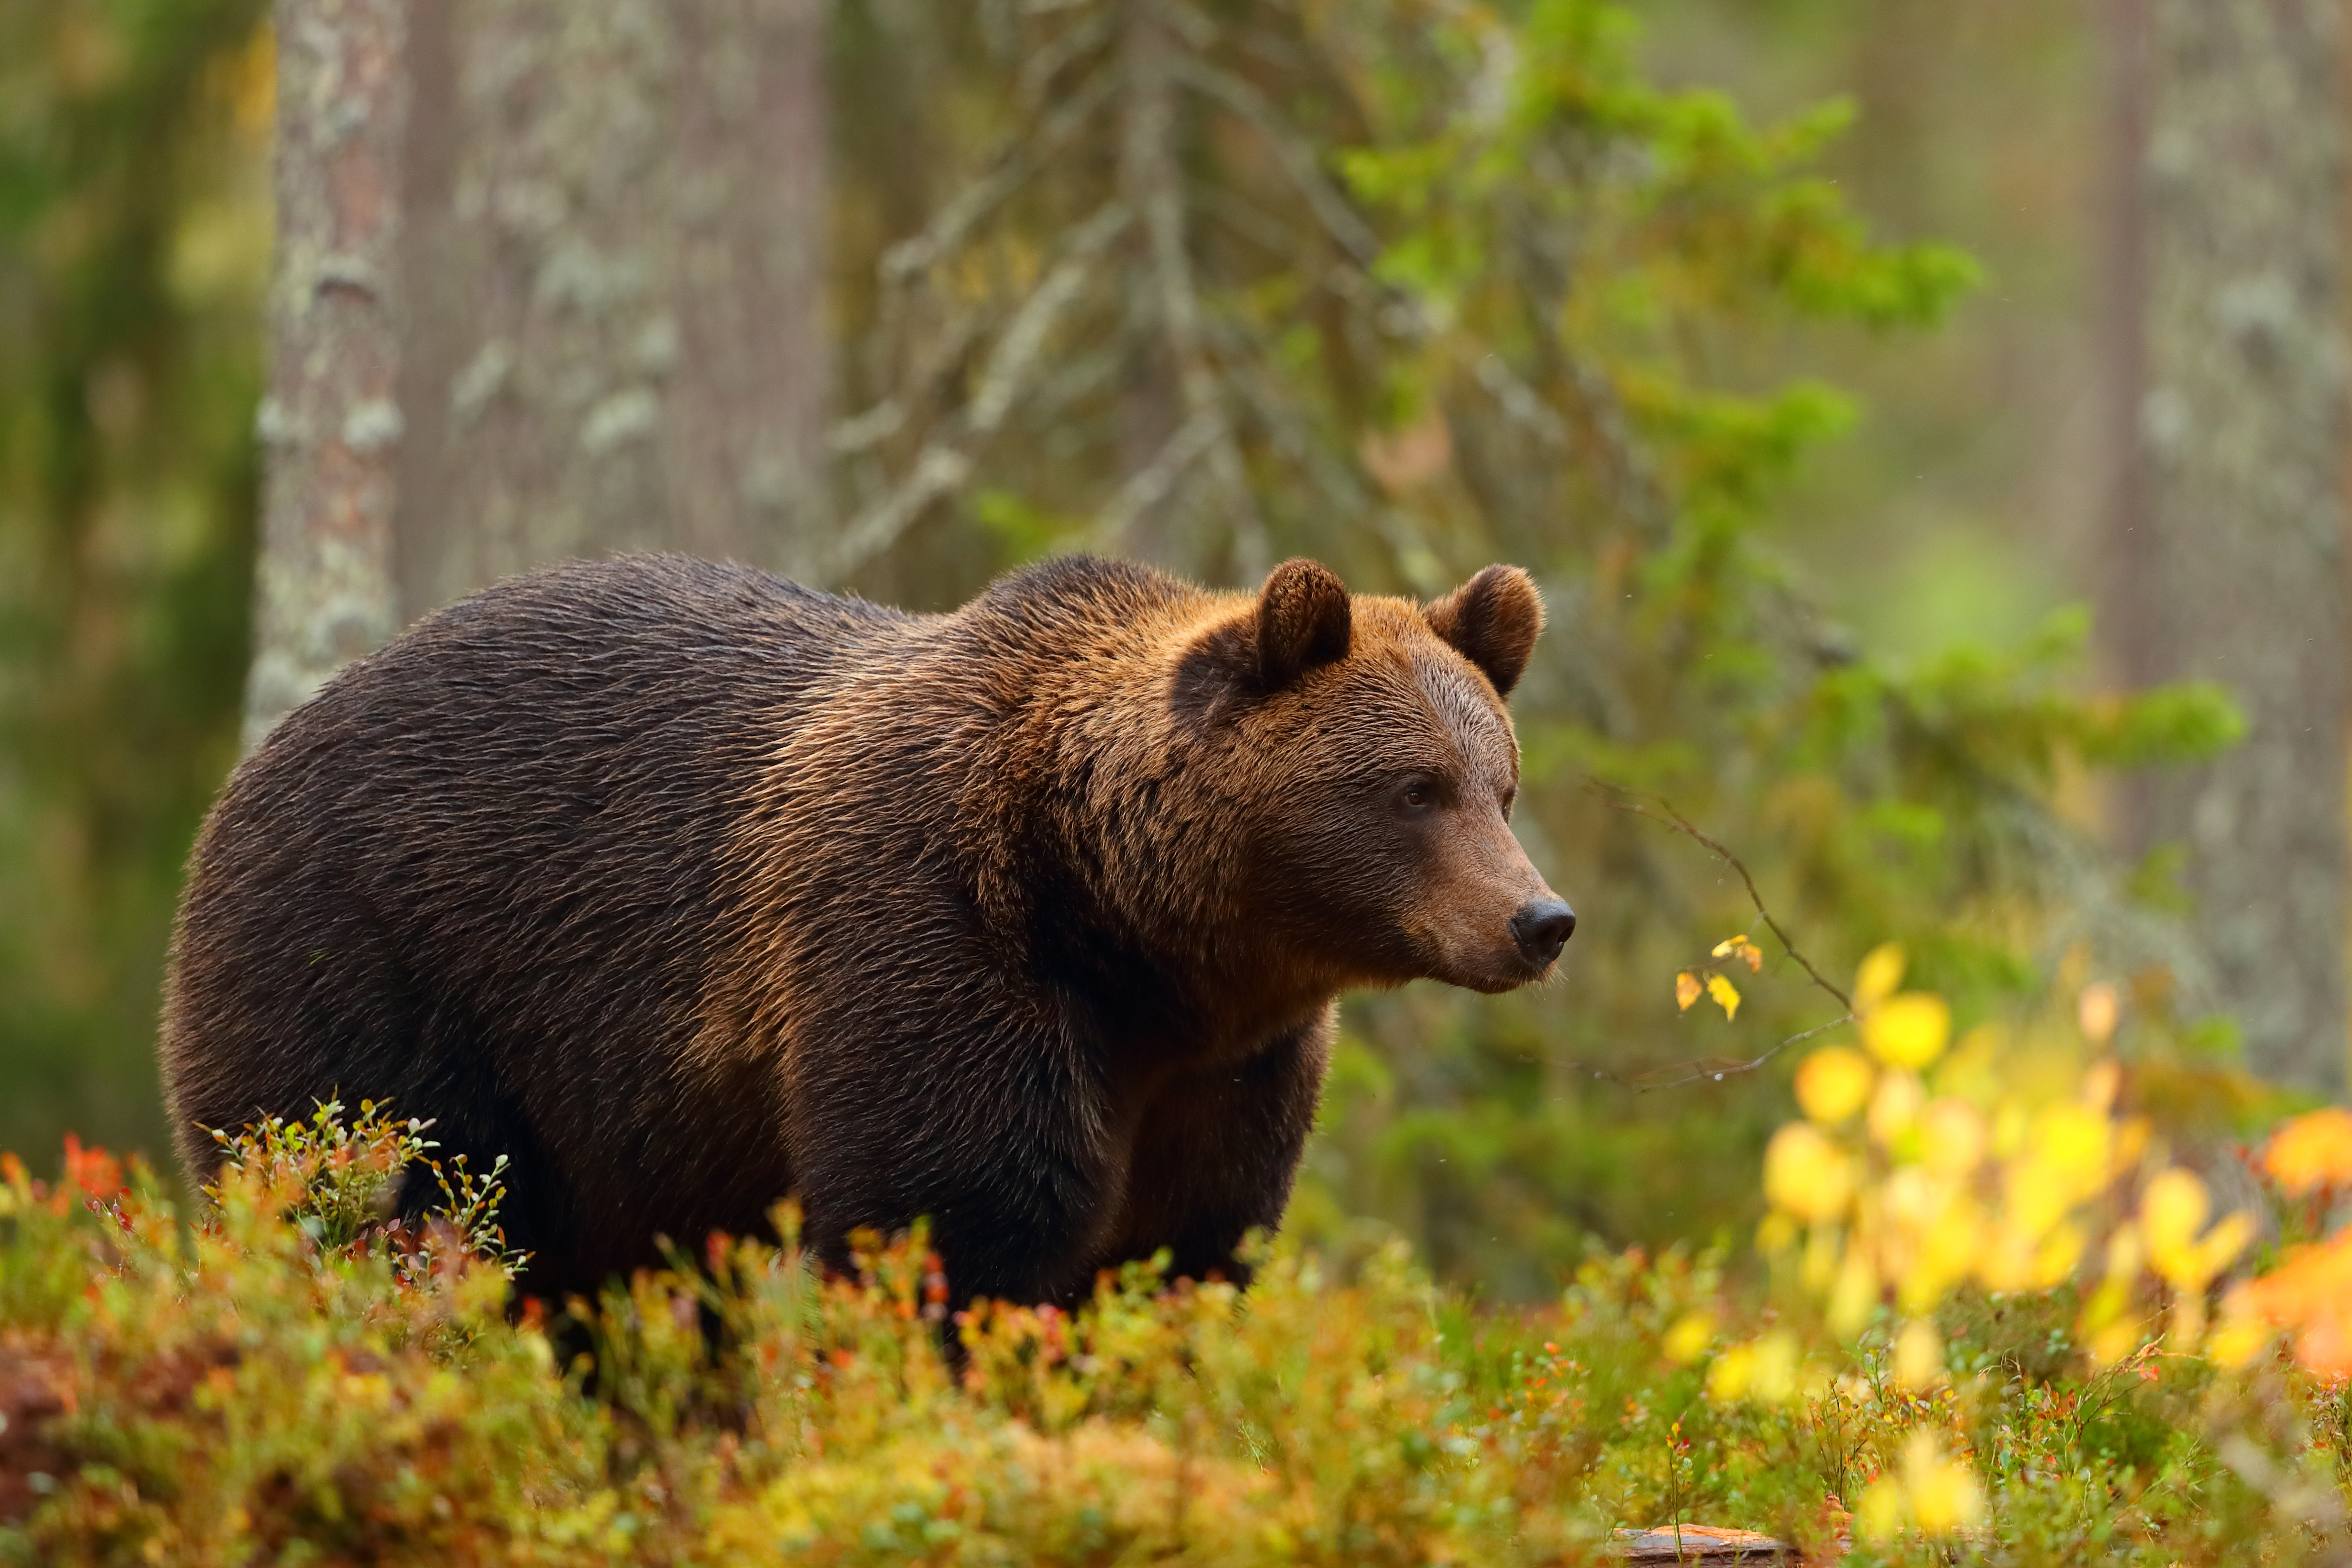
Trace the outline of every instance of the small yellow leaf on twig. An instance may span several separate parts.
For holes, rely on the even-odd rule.
[[[1706,982],[1707,994],[1722,1008],[1727,1019],[1735,1018],[1741,999],[1740,995],[1733,985],[1719,973],[1708,977]]]
[[[1742,933],[1717,944],[1712,951],[1711,956],[1717,958],[1734,956],[1747,962],[1752,973],[1760,973],[1763,954],[1753,943],[1748,934]]]
[[[1675,993],[1679,1010],[1687,1010],[1698,998],[1702,992],[1702,986],[1697,977],[1690,971],[1684,971],[1677,974],[1675,980]]]

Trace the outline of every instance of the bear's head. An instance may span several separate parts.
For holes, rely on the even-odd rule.
[[[1505,991],[1548,974],[1574,926],[1575,915],[1531,863],[1508,824],[1518,785],[1518,747],[1504,700],[1523,674],[1545,616],[1534,581],[1519,568],[1492,565],[1433,603],[1350,594],[1333,573],[1311,560],[1291,560],[1274,570],[1252,606],[1199,636],[1178,664],[1171,698],[1191,723],[1223,734],[1247,925],[1291,967],[1336,985],[1395,984],[1424,977],[1486,992]]]

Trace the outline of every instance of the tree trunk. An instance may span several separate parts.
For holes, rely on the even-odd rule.
[[[2346,597],[2345,193],[2347,116],[2340,0],[2150,0],[2143,17],[2120,10],[2118,38],[2144,25],[2146,139],[2124,215],[2138,226],[2142,248],[2124,280],[2143,291],[2142,337],[2109,346],[2126,382],[2130,423],[2115,520],[2118,664],[2134,683],[2202,676],[2234,687],[2250,724],[2247,740],[2207,767],[2146,780],[2136,830],[2144,842],[2179,841],[2224,1000],[2242,1023],[2251,1067],[2279,1080],[2340,1091],[2346,1061],[2347,621]]]
[[[825,268],[824,11],[819,0],[417,0],[421,131],[412,151],[409,263],[415,316],[405,388],[414,434],[404,449],[397,546],[400,607],[411,616],[515,570],[561,557],[660,547],[788,570],[803,567],[823,506],[824,430],[830,371],[822,304]]]
[[[282,0],[281,254],[269,513],[248,743],[340,665],[409,619],[498,578],[554,559],[659,547],[792,570],[808,562],[824,517],[824,432],[831,370],[826,330],[824,5],[812,0]]]
[[[244,743],[248,751],[280,716],[310,696],[339,666],[383,642],[395,626],[391,572],[394,473],[404,421],[395,395],[400,373],[402,152],[410,108],[408,8],[404,0],[279,0],[274,16],[278,55],[277,168],[278,250],[271,292],[269,384],[257,423],[268,451],[257,588],[254,656],[247,685]]]

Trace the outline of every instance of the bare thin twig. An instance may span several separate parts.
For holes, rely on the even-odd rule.
[[[1175,61],[1171,68],[1178,80],[1220,103],[1264,136],[1318,221],[1358,265],[1370,266],[1383,248],[1377,235],[1321,172],[1316,153],[1286,125],[1281,116],[1258,89],[1243,79],[1189,55]]]
[[[959,434],[929,440],[919,454],[910,475],[887,496],[846,526],[823,567],[822,577],[835,581],[888,548],[930,504],[960,488],[973,472],[977,452],[1002,425],[1040,364],[1045,346],[1066,311],[1078,298],[1101,255],[1134,220],[1131,209],[1114,202],[1069,234],[1060,256],[1013,315],[993,348],[977,390],[962,415]]]
[[[1189,421],[1207,421],[1202,459],[1233,532],[1235,564],[1253,577],[1272,565],[1270,545],[1248,481],[1221,380],[1203,340],[1202,307],[1191,259],[1182,171],[1177,153],[1176,107],[1171,86],[1175,72],[1190,58],[1162,7],[1139,4],[1129,14],[1122,54],[1128,90],[1120,159],[1120,182],[1128,199],[1143,214],[1151,281],[1157,286],[1159,323],[1177,374]]]
[[[1641,1093],[1728,1079],[1759,1070],[1786,1050],[1854,1021],[1852,1001],[1843,990],[1827,980],[1793,944],[1764,904],[1748,869],[1731,851],[1695,825],[1661,797],[1593,779],[1590,784],[1610,805],[1661,823],[1695,840],[1738,873],[1761,920],[1813,982],[1840,1003],[1842,1016],[1784,1039],[1753,1058],[1703,1057],[1627,1076],[1580,1061],[1566,1064],[1573,1071],[1594,1079],[1623,1084]],[[1693,972],[1705,972],[1730,962],[1736,954],[1693,966]],[[1658,809],[1653,810],[1641,804],[1646,800]]]
[[[955,251],[987,216],[1045,166],[1110,99],[1118,83],[1116,74],[1105,70],[1062,102],[1035,133],[1009,145],[986,173],[950,201],[919,234],[892,246],[880,259],[880,272],[886,284],[897,284],[926,269]]]
[[[1225,434],[1223,410],[1212,406],[1192,414],[1141,468],[1131,475],[1087,530],[1090,547],[1112,551],[1123,548],[1134,521],[1160,504],[1174,488],[1187,469]]]
[[[1650,792],[1637,791],[1597,778],[1591,779],[1591,788],[1611,806],[1674,828],[1708,850],[1739,874],[1757,913],[1790,957],[1802,967],[1817,986],[1837,1000],[1850,1015],[1853,1005],[1848,994],[1825,977],[1794,945],[1764,904],[1753,878],[1742,862],[1729,849],[1689,821],[1664,798]],[[1654,811],[1643,805],[1645,800],[1658,808]]]

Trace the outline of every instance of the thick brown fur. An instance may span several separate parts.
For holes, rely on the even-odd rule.
[[[1106,1265],[1169,1247],[1181,1274],[1226,1270],[1244,1231],[1278,1221],[1314,1112],[1339,990],[1427,977],[1496,991],[1540,976],[1565,933],[1530,948],[1512,916],[1559,905],[1507,830],[1517,752],[1503,702],[1542,622],[1526,574],[1493,567],[1436,606],[1358,596],[1314,562],[1286,562],[1255,596],[1205,592],[1144,568],[1076,558],[1014,573],[955,613],[922,617],[808,591],[741,568],[641,556],[520,577],[428,619],[290,716],[231,779],[198,841],[176,932],[161,1051],[184,1160],[201,1175],[216,1156],[202,1128],[302,1113],[331,1093],[432,1118],[445,1152],[513,1158],[509,1239],[538,1253],[525,1288],[565,1291],[655,1259],[655,1238],[756,1230],[775,1198],[798,1195],[814,1243],[837,1260],[851,1228],[929,1218],[957,1295],[1069,1301]]]

